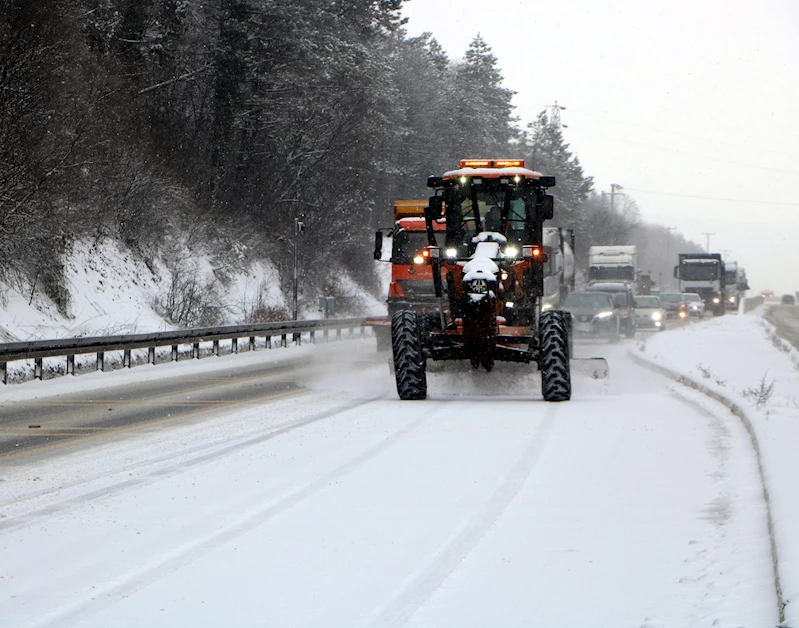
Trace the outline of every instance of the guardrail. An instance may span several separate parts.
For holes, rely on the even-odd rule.
[[[171,361],[178,361],[179,345],[192,345],[192,358],[200,359],[200,342],[212,342],[211,355],[219,356],[219,341],[231,340],[231,352],[239,352],[238,342],[239,338],[249,338],[249,350],[256,349],[256,338],[266,338],[266,346],[271,348],[271,337],[280,336],[282,346],[288,346],[287,335],[292,335],[295,344],[302,344],[302,333],[310,333],[310,342],[316,342],[315,332],[323,332],[326,342],[330,331],[335,331],[337,340],[341,340],[341,331],[347,328],[352,336],[355,329],[361,329],[361,336],[369,318],[350,318],[302,321],[293,321],[200,328],[167,332],[30,341],[0,344],[0,382],[8,384],[8,362],[34,359],[34,378],[43,379],[43,357],[66,357],[66,374],[75,375],[75,355],[96,354],[96,370],[106,371],[105,353],[109,351],[123,351],[122,367],[132,367],[131,351],[135,349],[148,349],[148,364],[156,364],[156,348],[171,346]]]

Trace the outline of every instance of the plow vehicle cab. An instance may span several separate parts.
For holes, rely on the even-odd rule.
[[[546,257],[543,244],[544,221],[553,218],[554,200],[546,191],[555,185],[555,179],[525,168],[522,160],[462,160],[459,169],[428,179],[428,186],[436,191],[424,209],[427,244],[425,262],[431,266],[430,279],[438,306],[437,316],[422,317],[411,308],[395,310],[391,323],[393,363],[400,399],[425,399],[427,390],[426,360],[468,360],[474,368],[492,369],[496,361],[536,363],[541,371],[542,393],[546,401],[565,401],[571,397],[570,354],[571,315],[559,310],[541,311]]]

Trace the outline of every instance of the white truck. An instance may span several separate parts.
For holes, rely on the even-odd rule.
[[[724,300],[726,308],[730,310],[737,310],[740,302],[745,296],[746,292],[749,288],[746,276],[745,269],[739,267],[737,261],[724,261],[725,275],[725,289]]]
[[[544,294],[542,298],[542,309],[551,309],[560,307],[568,294],[575,289],[575,263],[573,250],[574,244],[574,234],[572,229],[545,227],[543,231],[543,240],[544,250],[547,256],[544,272]]]
[[[635,286],[638,278],[638,263],[636,245],[606,245],[589,247],[588,283],[605,282],[626,282]]]

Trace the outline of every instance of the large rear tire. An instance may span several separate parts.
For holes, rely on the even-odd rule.
[[[420,327],[416,313],[409,310],[404,310],[395,313],[392,318],[391,327],[391,333],[395,375],[398,395],[403,400],[425,400],[427,392],[425,360],[423,356],[420,334]]]
[[[556,311],[542,312],[540,319],[540,330],[541,352],[540,359],[542,394],[545,401],[557,402],[570,400],[571,394],[568,329],[564,312]]]

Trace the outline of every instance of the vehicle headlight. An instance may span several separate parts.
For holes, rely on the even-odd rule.
[[[736,301],[734,296],[731,297],[729,297],[729,301],[732,302]]]
[[[605,319],[609,318],[613,316],[613,311],[602,311],[604,312],[599,312],[596,316],[596,318],[601,319]]]
[[[446,257],[450,259],[454,259],[457,258],[457,249],[455,248],[446,248],[445,253]]]
[[[679,313],[679,317],[681,318],[685,318],[686,316],[686,312],[681,310]]]
[[[542,305],[541,309],[542,313],[544,311],[550,310],[552,308],[552,304],[550,303],[546,303]]]
[[[652,319],[656,321],[658,321],[662,319],[662,314],[659,312],[654,312],[652,315]]]
[[[717,304],[721,301],[720,300],[718,297],[714,297],[713,299],[713,303]]]
[[[419,265],[425,263],[425,259],[422,255],[418,255],[413,258],[414,265],[415,264]]]
[[[503,252],[503,256],[507,258],[514,258],[518,257],[519,253],[519,249],[514,246],[507,246]]]

